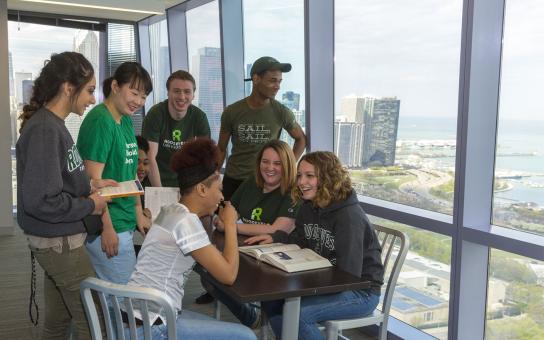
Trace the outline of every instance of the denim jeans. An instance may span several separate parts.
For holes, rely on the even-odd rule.
[[[58,253],[51,248],[39,249],[30,247],[35,256],[37,261],[44,270],[44,280],[45,318],[42,335],[42,339],[66,339],[72,320],[79,340],[91,339],[89,328],[80,295],[80,282],[89,277],[94,277],[94,272],[84,247],[77,248],[70,250],[68,243],[64,241],[62,253]]]
[[[219,321],[208,316],[183,309],[182,314],[178,316],[176,326],[177,340],[191,340],[189,339],[206,340],[233,339],[240,340],[255,340],[256,336],[250,329],[239,324]],[[152,340],[167,339],[167,325],[163,325],[151,326]],[[138,327],[137,334],[139,339],[143,339],[143,327]],[[127,327],[125,330],[125,336],[130,339],[129,330]]]
[[[95,270],[98,278],[111,282],[119,284],[127,284],[136,264],[136,257],[133,242],[133,231],[127,231],[117,234],[119,239],[118,255],[108,259],[105,252],[102,251],[101,240],[101,236],[91,241],[87,240],[86,244],[87,252]]]
[[[339,293],[324,295],[302,297],[300,305],[300,314],[298,340],[311,340],[324,339],[324,335],[318,329],[317,323],[328,320],[363,317],[372,313],[376,307],[379,301],[379,294],[373,292],[369,290],[353,290]],[[268,317],[271,326],[278,340],[281,339],[283,299],[278,301],[263,302],[262,307]]]

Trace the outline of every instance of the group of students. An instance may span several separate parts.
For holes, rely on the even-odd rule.
[[[178,202],[163,207],[151,226],[151,216],[143,210],[140,198],[118,198],[108,201],[98,194],[100,188],[145,175],[149,165],[153,174],[155,150],[143,139],[136,140],[130,117],[144,105],[146,97],[152,90],[150,75],[140,64],[131,62],[122,64],[103,86],[105,100],[90,111],[82,123],[77,142],[73,141],[63,121],[72,112],[81,116],[88,106],[95,104],[94,94],[96,83],[92,66],[80,53],[64,52],[52,56],[35,81],[30,103],[23,108],[21,134],[16,146],[18,221],[27,236],[32,254],[44,269],[45,311],[43,338],[63,337],[72,319],[80,339],[90,338],[88,326],[79,295],[79,283],[87,277],[95,276],[111,282],[159,289],[168,295],[178,311],[177,330],[179,339],[208,339],[221,338],[254,339],[255,335],[248,326],[257,325],[259,316],[255,307],[231,300],[212,287],[210,291],[238,317],[243,325],[223,322],[182,308],[184,286],[195,264],[199,263],[221,284],[232,284],[237,277],[239,260],[237,234],[248,235],[247,244],[279,242],[293,243],[310,248],[330,260],[332,264],[372,283],[370,288],[301,299],[299,339],[321,339],[316,323],[331,319],[359,317],[371,313],[378,304],[383,277],[380,246],[373,228],[359,204],[347,172],[333,153],[322,151],[307,153],[296,163],[296,156],[286,143],[273,139],[261,144],[252,164],[253,174],[243,181],[224,205],[223,183],[219,171],[224,159],[224,150],[211,139],[203,137],[181,143],[179,150],[172,153],[169,164],[181,197]],[[269,301],[261,304],[278,339],[281,335],[283,301]],[[214,227],[225,234],[225,244],[222,252],[212,245],[200,218],[215,214]],[[86,222],[90,216],[100,216],[103,226],[102,234],[93,239],[87,238]],[[153,338],[166,335],[166,321],[159,311],[152,311]],[[133,236],[136,227],[145,238],[137,259],[134,251]]]

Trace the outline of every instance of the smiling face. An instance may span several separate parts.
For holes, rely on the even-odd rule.
[[[144,105],[147,97],[147,95],[144,89],[138,89],[130,86],[130,83],[126,83],[119,87],[116,81],[113,79],[112,85],[112,89],[115,96],[114,102],[118,112],[123,115],[132,115]],[[135,85],[139,85],[137,81]]]
[[[270,70],[261,75],[254,75],[253,88],[256,94],[268,99],[274,99],[279,90],[282,79],[282,71],[278,70]]]
[[[316,198],[318,186],[318,180],[314,165],[302,160],[299,164],[297,172],[297,185],[302,195],[303,199],[312,201]]]
[[[82,116],[88,107],[96,103],[95,95],[94,94],[96,87],[96,80],[94,76],[93,76],[90,81],[85,84],[81,90],[77,95],[72,105],[71,111],[77,115]]]
[[[283,173],[282,172],[282,163],[279,155],[274,149],[269,147],[263,152],[260,163],[260,173],[263,179],[264,184],[264,188],[266,191],[270,191],[280,186]]]
[[[213,216],[218,207],[220,202],[223,201],[224,197],[222,191],[223,188],[221,178],[218,171],[216,171],[210,184],[206,188],[207,195],[206,198],[206,205],[208,214]]]
[[[146,178],[149,172],[149,159],[146,152],[142,149],[138,149],[138,163],[137,172],[138,180],[141,182]]]
[[[192,82],[188,80],[178,79],[174,79],[169,83],[168,96],[168,105],[170,113],[173,119],[177,120],[183,118],[185,115],[194,98],[194,86]]]

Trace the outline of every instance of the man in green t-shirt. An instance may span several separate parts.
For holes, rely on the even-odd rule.
[[[251,80],[253,85],[251,95],[227,107],[222,114],[220,132],[218,144],[222,157],[220,165],[225,160],[226,148],[230,139],[232,143],[232,152],[227,161],[223,182],[223,195],[228,201],[239,185],[254,172],[254,159],[263,144],[272,139],[279,139],[282,128],[286,130],[294,140],[293,151],[297,159],[302,155],[306,145],[305,133],[296,121],[293,113],[285,106],[274,99],[279,90],[282,79],[282,72],[289,72],[292,64],[282,63],[271,57],[261,57],[254,62],[250,72]]]
[[[149,143],[149,151],[150,169],[148,177],[151,186],[178,187],[177,173],[170,169],[170,159],[172,154],[179,149],[184,142],[195,137],[210,137],[210,128],[206,114],[200,109],[192,104],[196,84],[192,75],[186,71],[178,70],[170,75],[166,83],[168,94],[168,99],[153,106],[149,111],[143,121],[142,135]]]

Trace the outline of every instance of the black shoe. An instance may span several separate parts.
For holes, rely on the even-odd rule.
[[[195,299],[195,303],[198,304],[207,304],[212,303],[215,299],[212,295],[206,292],[204,293]]]

